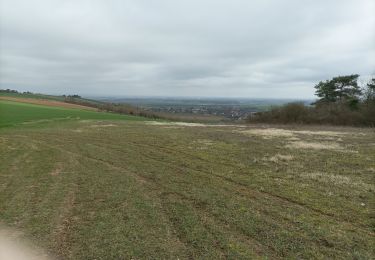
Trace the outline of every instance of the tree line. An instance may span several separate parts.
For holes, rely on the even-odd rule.
[[[339,76],[325,81],[321,81],[314,86],[315,90],[315,94],[318,98],[314,103],[309,106],[299,103],[290,103],[280,107],[275,107],[268,111],[258,113],[248,118],[248,122],[280,123],[321,124],[344,125],[354,125],[375,126],[375,78],[373,77],[366,83],[361,86],[358,82],[359,78],[359,74],[351,74],[353,75]]]

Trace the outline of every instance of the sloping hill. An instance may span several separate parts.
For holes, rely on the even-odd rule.
[[[10,101],[24,103],[40,105],[48,106],[52,107],[71,108],[79,109],[84,110],[97,111],[97,109],[95,108],[82,105],[74,104],[56,100],[48,99],[31,98],[17,97],[0,96],[0,100]]]
[[[0,101],[0,127],[16,125],[22,123],[34,123],[50,121],[62,120],[85,119],[108,120],[145,120],[140,117],[95,111],[95,109],[88,107],[56,101],[37,99],[13,98],[2,98]],[[5,99],[10,99],[13,101],[5,100]]]

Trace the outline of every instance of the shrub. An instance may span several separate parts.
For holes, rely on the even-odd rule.
[[[337,102],[333,103],[329,102],[316,104],[315,106],[311,107],[306,106],[301,103],[292,103],[279,107],[273,108],[269,111],[258,113],[253,116],[248,118],[248,122],[274,123],[289,124],[293,123],[296,124],[323,124],[340,125],[375,126],[375,103],[371,104],[367,103],[360,103],[357,108],[353,109],[347,104],[349,103],[342,101],[344,102]]]

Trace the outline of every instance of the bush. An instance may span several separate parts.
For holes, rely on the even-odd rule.
[[[273,108],[269,111],[258,113],[248,118],[248,122],[274,123],[289,124],[319,124],[342,125],[365,126],[375,126],[375,102],[371,104],[367,103],[361,103],[353,109],[348,103],[343,101],[334,103],[330,102],[317,104],[311,107],[306,106],[301,103],[292,103],[279,107]]]
[[[264,112],[260,112],[249,118],[249,122],[278,123],[282,123],[286,124],[291,123],[305,123],[307,119],[306,117],[309,113],[309,108],[305,106],[301,103],[290,103],[280,107],[273,107],[270,111]]]

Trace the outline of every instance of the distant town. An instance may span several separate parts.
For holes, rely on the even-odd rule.
[[[124,103],[139,107],[144,110],[149,111],[162,113],[183,114],[192,114],[199,115],[216,116],[232,120],[242,120],[258,112],[267,110],[274,106],[280,106],[290,102],[297,101],[295,100],[287,99],[240,99],[212,98],[208,99],[202,98],[161,98],[99,98],[102,100],[117,103]],[[313,100],[296,100],[303,103],[307,105],[311,103]]]

